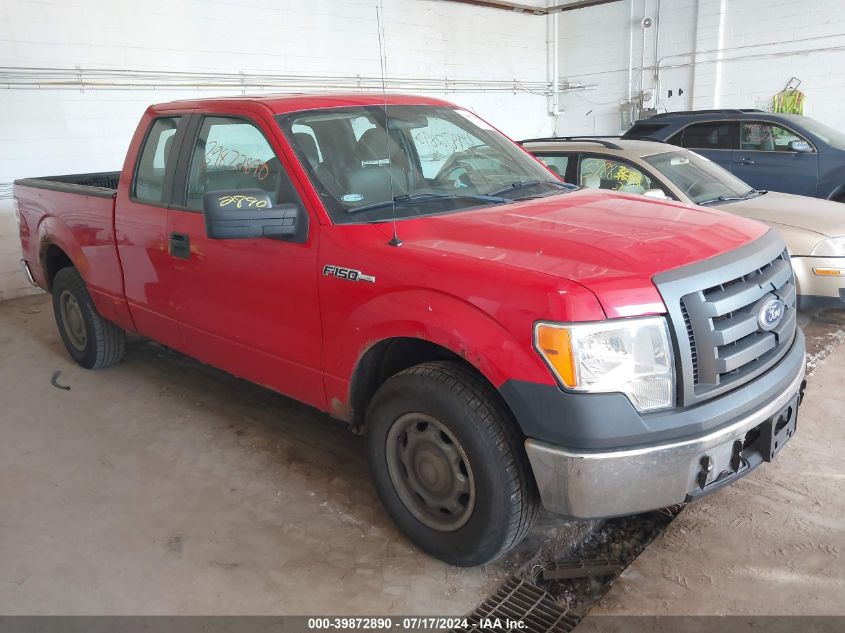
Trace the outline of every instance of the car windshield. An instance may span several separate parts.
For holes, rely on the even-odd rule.
[[[842,132],[808,117],[801,116],[796,118],[800,125],[804,127],[807,131],[816,136],[826,143],[837,149],[845,150],[845,136]]]
[[[297,154],[335,223],[374,222],[450,212],[564,193],[577,187],[564,184],[535,160],[475,115],[466,110],[435,106],[390,105],[349,107],[307,111],[277,116],[278,123]]]
[[[705,204],[748,197],[756,192],[748,185],[708,159],[689,151],[673,151],[649,156],[642,158],[677,187],[695,204]]]

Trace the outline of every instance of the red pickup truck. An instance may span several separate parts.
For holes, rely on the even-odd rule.
[[[212,365],[319,408],[365,434],[373,480],[386,509],[406,534],[425,551],[457,565],[476,565],[497,557],[523,539],[541,507],[571,518],[599,518],[636,513],[691,500],[739,478],[780,450],[794,433],[804,374],[804,339],[797,325],[793,274],[782,238],[762,225],[712,210],[568,185],[475,114],[440,100],[412,96],[351,94],[203,99],[150,106],[131,141],[122,172],[31,178],[15,182],[25,269],[35,283],[51,293],[59,332],[70,355],[85,368],[103,368],[122,359],[126,331],[137,332]]]

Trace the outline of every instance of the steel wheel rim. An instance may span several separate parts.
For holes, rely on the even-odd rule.
[[[465,525],[473,513],[476,496],[474,477],[464,449],[449,430],[433,417],[420,413],[407,413],[396,419],[389,430],[386,446],[386,457],[389,476],[398,495],[405,506],[418,520],[431,529],[443,532],[453,532]]]
[[[60,296],[59,303],[63,326],[65,332],[73,347],[80,351],[84,351],[87,341],[87,333],[83,316],[82,311],[76,298],[70,291],[64,290]]]

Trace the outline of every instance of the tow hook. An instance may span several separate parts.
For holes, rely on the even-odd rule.
[[[698,483],[700,488],[702,489],[706,486],[709,475],[713,469],[713,458],[709,455],[703,455],[700,460],[700,470],[698,476]]]

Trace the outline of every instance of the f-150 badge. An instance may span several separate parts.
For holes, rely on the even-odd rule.
[[[325,265],[323,269],[323,275],[330,276],[351,281],[362,281],[371,283],[375,283],[375,276],[367,275],[360,271],[344,267],[332,265]]]

